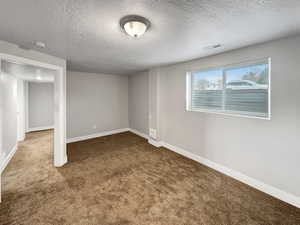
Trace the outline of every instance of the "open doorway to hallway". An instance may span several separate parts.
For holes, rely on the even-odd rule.
[[[36,131],[48,130],[49,129],[54,129],[54,81],[57,71],[51,69],[47,69],[35,66],[23,64],[20,64],[3,60],[2,63],[2,72],[11,76],[16,81],[17,89],[17,108],[16,106],[17,114],[17,140],[22,142],[25,138],[25,133]]]
[[[66,61],[62,59],[37,52],[33,50],[26,50],[5,42],[0,41],[0,174],[2,177],[2,173],[12,158],[17,149],[17,145],[16,141],[20,137],[18,132],[17,136],[14,131],[12,136],[9,131],[17,126],[17,119],[10,121],[6,119],[11,115],[17,116],[17,110],[13,102],[17,101],[17,87],[16,77],[3,73],[1,64],[4,61],[12,62],[19,65],[29,65],[57,71],[54,81],[54,128],[55,126],[53,137],[53,150],[51,165],[56,167],[60,167],[67,163],[66,144]],[[24,123],[24,130],[26,133],[26,126]],[[3,184],[0,178],[0,184]],[[1,187],[0,189],[0,197],[1,195]]]
[[[21,164],[27,163],[30,168],[37,160],[41,159],[40,155],[45,153],[44,160],[49,159],[44,163],[55,165],[54,138],[54,129],[58,129],[55,125],[55,80],[59,76],[60,70],[50,69],[15,61],[0,59],[1,85],[0,92],[1,102],[0,125],[1,129],[0,152],[0,169],[1,177],[4,169],[8,167],[11,160],[17,151],[30,151],[30,157],[21,157],[24,159]],[[7,182],[2,183],[4,190],[8,189],[10,184],[13,184],[11,177]],[[19,176],[18,180],[22,180]]]
[[[2,120],[1,127],[2,132],[1,139],[1,172],[2,172],[18,148],[18,142],[26,140],[26,133],[52,129],[52,137],[54,133],[58,134],[59,123],[55,115],[57,106],[60,100],[58,100],[59,93],[56,89],[59,77],[61,70],[57,69],[46,68],[23,62],[6,59],[1,59],[1,97],[2,101],[1,120]],[[52,150],[52,161],[55,166],[55,158],[58,154],[53,151],[55,144],[51,142]],[[52,138],[52,142],[54,142],[55,138]],[[56,143],[58,142],[57,138]]]

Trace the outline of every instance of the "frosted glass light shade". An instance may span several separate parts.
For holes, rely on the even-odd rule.
[[[125,32],[129,35],[133,37],[137,38],[144,34],[146,31],[147,30],[147,26],[143,23],[138,21],[133,21],[125,23],[124,28]]]
[[[128,35],[135,38],[138,38],[144,34],[150,26],[150,21],[143,17],[136,15],[130,15],[123,17],[120,21],[120,25],[123,31]]]

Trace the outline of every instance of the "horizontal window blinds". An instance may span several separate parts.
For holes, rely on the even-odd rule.
[[[269,59],[251,64],[232,66],[226,69],[222,69],[194,72],[188,73],[188,76],[192,76],[187,81],[188,96],[190,96],[188,110],[195,111],[200,111],[217,112],[242,115],[266,118],[268,118],[270,113],[269,108],[270,79],[269,74]]]

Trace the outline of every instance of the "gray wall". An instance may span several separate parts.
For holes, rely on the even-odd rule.
[[[11,75],[4,73],[0,74],[0,87],[1,105],[1,109],[0,107],[2,120],[1,126],[2,125],[1,129],[2,133],[1,138],[2,142],[2,146],[1,150],[2,150],[1,158],[3,159],[12,151],[14,147],[17,143],[17,79]],[[1,161],[0,164],[2,167]]]
[[[128,128],[128,77],[126,76],[88,73],[67,71],[67,137],[70,138],[84,136],[101,132],[115,130],[113,129]]]
[[[52,83],[44,83],[32,82],[28,82],[28,127],[29,129],[33,128],[46,127],[54,127],[54,84]]]
[[[160,75],[160,84],[159,105],[161,114],[159,119],[161,139],[165,142],[177,146],[222,165],[240,172],[251,177],[295,195],[300,196],[300,178],[299,174],[300,168],[300,106],[299,102],[300,96],[300,62],[300,36],[296,36],[245,48],[213,56],[161,68]],[[272,60],[271,70],[272,74],[272,117],[270,121],[266,120],[236,117],[231,116],[194,112],[186,112],[185,107],[185,86],[186,72],[197,69],[202,69],[241,62],[246,60],[257,59],[271,56]]]
[[[160,124],[159,122],[161,117],[160,98],[160,68],[154,68],[149,71],[149,92],[148,90],[149,98],[149,136],[151,139],[155,139],[156,141],[160,141],[161,139],[160,128]]]
[[[145,134],[148,134],[148,126],[149,122],[148,119],[149,103],[148,96],[148,91],[149,79],[148,72],[143,72],[133,75],[129,76],[129,87],[128,91],[129,101],[129,127],[138,131]]]

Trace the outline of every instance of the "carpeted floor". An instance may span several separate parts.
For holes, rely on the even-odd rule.
[[[70,144],[68,146],[68,155],[70,163],[61,168],[52,167],[52,131],[28,133],[26,141],[19,144],[19,149],[3,175],[3,202],[0,206],[0,224],[24,224],[28,225],[43,224],[60,225],[64,224],[97,225],[191,225],[211,224],[213,225],[246,224],[272,225],[276,224],[293,225],[300,224],[300,210],[254,189],[191,160],[163,148],[158,149],[148,144],[146,140],[128,132]]]

